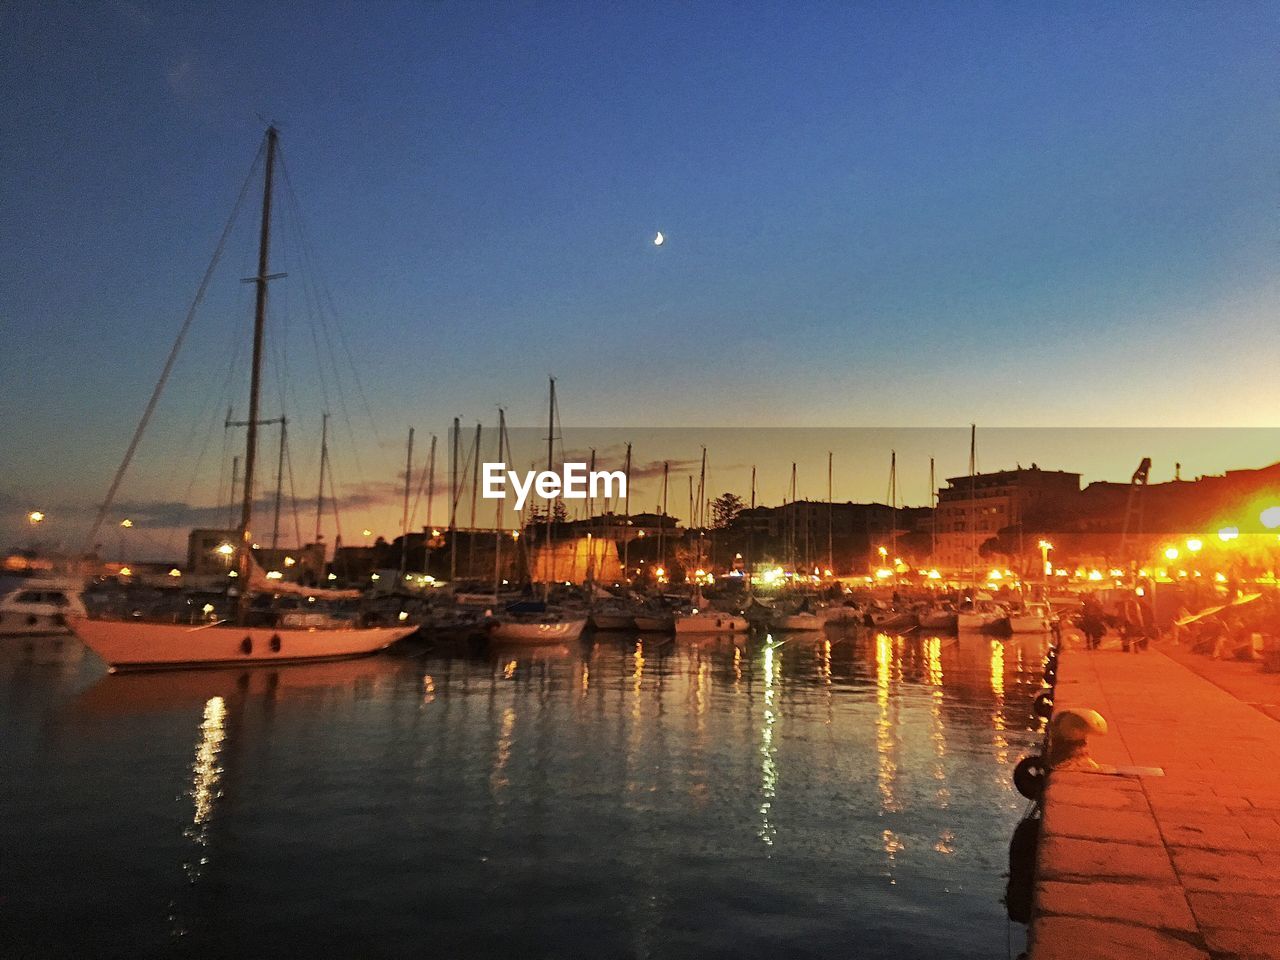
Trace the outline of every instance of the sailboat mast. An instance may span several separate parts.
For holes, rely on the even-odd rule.
[[[664,461],[663,466],[662,497],[662,518],[659,525],[658,567],[666,569],[665,546],[665,534],[668,503],[669,462]]]
[[[258,272],[255,278],[256,292],[251,376],[245,462],[244,489],[240,527],[239,573],[240,577],[239,619],[244,620],[249,608],[250,594],[248,588],[251,565],[252,534],[251,530],[257,445],[262,362],[264,343],[269,257],[272,188],[278,133],[273,125],[267,129],[267,144],[258,264]]]
[[[503,532],[503,512],[504,500],[501,496],[495,499],[495,557],[493,586],[495,613],[499,596],[501,580],[501,548]],[[499,408],[497,463],[504,463],[505,414],[503,409]]]
[[[897,519],[897,508],[898,510],[896,479],[896,450],[891,450],[890,491],[891,523],[891,543],[894,556],[895,572],[897,560],[897,540],[898,534]]]
[[[751,517],[748,526],[748,535],[747,554],[745,566],[746,581],[746,591],[749,598],[753,596],[754,545],[754,533],[756,518],[755,514],[756,502],[756,467],[753,463],[751,471],[750,498]]]
[[[229,529],[234,521],[234,512],[236,493],[239,483],[239,471],[240,457],[237,455],[233,457],[230,488],[230,495],[228,499],[227,514],[227,525]]]
[[[324,500],[324,493],[325,473],[327,462],[327,423],[330,415],[325,412],[322,416],[322,436],[319,471],[319,482],[317,496],[315,534],[314,542],[320,543],[322,534],[322,523]]]
[[[432,523],[435,476],[437,441],[437,435],[432,434],[429,455],[427,481],[426,529],[429,539],[424,548],[423,574],[428,575],[431,544],[430,540],[436,537]]]
[[[287,420],[282,414],[280,421],[281,429],[278,462],[272,538],[272,547],[273,553],[278,547],[279,530],[282,499],[282,489],[286,442]]]
[[[935,462],[933,457],[930,457],[930,481],[931,532],[930,553],[931,563],[936,564],[935,556],[936,550],[937,518],[937,506],[935,472]]]
[[[833,451],[828,452],[828,471],[827,524],[828,528],[827,533],[827,568],[834,576],[833,545]]]
[[[474,564],[475,533],[477,518],[477,503],[479,483],[482,434],[482,424],[477,423],[474,445],[472,488],[468,542],[467,567],[467,574],[468,578],[475,577]]]
[[[626,492],[624,498],[623,560],[623,578],[625,582],[630,582],[629,555],[629,545],[631,536],[630,525],[630,510],[629,506],[630,494],[630,481],[632,446],[629,442],[626,446],[626,452],[624,470],[624,475],[626,482]]]
[[[449,500],[450,504],[449,525],[450,583],[455,583],[457,572],[457,552],[456,518],[458,499],[459,448],[460,418],[455,416],[452,427],[452,439],[450,469],[450,487]]]
[[[413,467],[414,428],[410,427],[408,435],[407,455],[404,488],[402,520],[402,545],[399,578],[402,584],[407,573],[408,565],[409,507]]]
[[[977,581],[977,525],[979,514],[976,504],[976,424],[971,424],[971,438],[969,462],[970,490],[968,518],[970,531],[971,547],[970,578],[976,593]]]
[[[546,554],[547,558],[544,570],[546,578],[544,588],[544,603],[549,597],[550,588],[554,573],[553,523],[555,502],[554,498],[546,503]],[[555,408],[556,401],[555,390],[555,380],[553,376],[550,380],[549,395],[549,409],[547,445],[547,473],[553,472]]]

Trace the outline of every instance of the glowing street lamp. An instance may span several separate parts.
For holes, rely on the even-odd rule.
[[[1164,555],[1169,561],[1176,560],[1180,554],[1176,547],[1170,546],[1164,551]]]
[[[46,515],[42,512],[38,510],[29,513],[27,518],[30,524],[34,526],[38,525],[46,519]]]
[[[1280,526],[1280,506],[1272,506],[1263,510],[1260,515],[1260,520],[1263,526],[1268,529],[1274,529]]]
[[[1052,566],[1049,560],[1048,555],[1053,548],[1053,544],[1045,539],[1039,539],[1038,546],[1042,555],[1042,568],[1046,578],[1052,574]]]
[[[1221,541],[1226,542],[1237,539],[1239,535],[1239,531],[1237,527],[1225,527],[1219,530],[1217,535]]]
[[[134,525],[133,520],[126,518],[121,521],[119,525],[121,528],[128,529],[132,528]]]
[[[1192,553],[1197,553],[1202,549],[1203,545],[1202,541],[1197,538],[1191,538],[1186,541],[1186,548]]]

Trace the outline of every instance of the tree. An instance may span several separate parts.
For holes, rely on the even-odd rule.
[[[535,526],[547,523],[547,510],[546,506],[540,507],[536,506],[530,506],[526,520],[526,526]],[[552,508],[552,522],[557,524],[566,522],[568,518],[567,508],[563,500],[556,499]]]
[[[740,496],[727,492],[713,500],[711,505],[712,515],[712,526],[719,529],[727,527],[739,514],[746,505]]]

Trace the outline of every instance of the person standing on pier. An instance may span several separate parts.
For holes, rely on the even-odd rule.
[[[1089,596],[1084,599],[1081,621],[1081,629],[1085,635],[1087,648],[1091,650],[1095,650],[1100,648],[1101,641],[1106,631],[1105,616],[1100,604],[1095,597]]]

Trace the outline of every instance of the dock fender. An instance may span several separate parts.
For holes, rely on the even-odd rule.
[[[1030,924],[1033,907],[1037,852],[1041,820],[1034,814],[1020,821],[1014,832],[1009,845],[1009,871],[1004,900],[1009,920],[1024,924]]]

